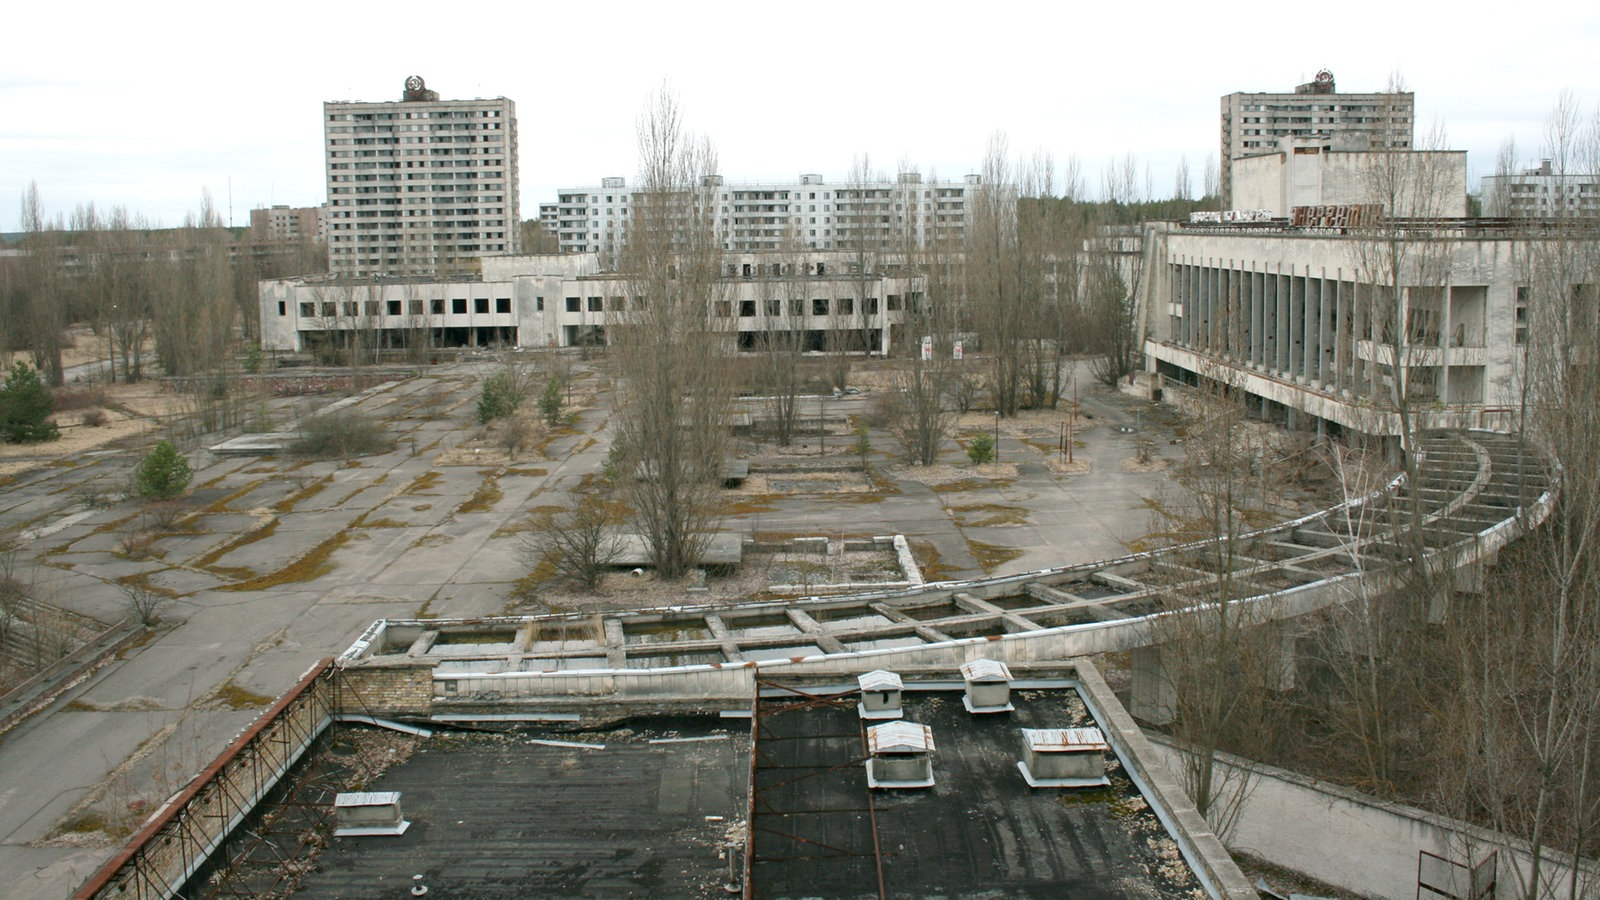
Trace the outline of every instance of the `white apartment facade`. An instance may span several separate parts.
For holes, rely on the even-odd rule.
[[[521,245],[515,104],[507,98],[442,100],[416,76],[409,77],[399,102],[325,102],[323,108],[328,196],[327,235],[331,272],[350,276],[425,275],[471,267],[480,256],[516,253]]]
[[[1600,218],[1600,174],[1559,174],[1554,171],[1551,160],[1543,160],[1539,167],[1519,174],[1484,176],[1481,181],[1482,215],[1489,217],[1560,218]]]
[[[1220,191],[1224,209],[1246,208],[1234,198],[1234,165],[1240,158],[1277,151],[1279,139],[1290,137],[1341,137],[1344,148],[1405,150],[1412,148],[1414,127],[1414,93],[1338,93],[1332,73],[1324,68],[1313,81],[1298,86],[1293,93],[1236,92],[1221,97]]]
[[[926,247],[944,241],[958,242],[964,234],[974,192],[981,187],[981,175],[968,175],[959,181],[925,181],[919,173],[907,172],[890,181],[828,182],[819,174],[804,174],[797,181],[731,184],[714,175],[707,187],[715,192],[715,229],[725,252],[862,249],[897,251],[909,246]],[[622,248],[632,207],[633,191],[622,177],[607,177],[597,186],[560,189],[553,219],[561,253],[597,252],[612,259]]]
[[[349,279],[336,276],[265,280],[259,284],[261,343],[265,351],[300,352],[349,340],[353,332],[361,332],[364,346],[393,347],[502,346],[526,348],[554,348],[607,343],[607,330],[627,321],[633,287],[625,275],[602,270],[599,253],[485,257],[480,274],[439,277]],[[885,355],[906,342],[904,328],[921,305],[921,279],[886,265],[883,271],[863,270],[854,254],[809,251],[789,254],[727,254],[723,261],[723,277],[707,300],[712,327],[727,334],[741,350],[758,350],[769,345],[770,335],[788,333],[803,350],[843,349]]]

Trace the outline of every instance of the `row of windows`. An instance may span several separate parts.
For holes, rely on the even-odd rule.
[[[812,316],[855,315],[855,298],[845,298],[779,299],[768,299],[760,302],[765,315],[772,317],[782,317],[786,306],[790,317],[805,317],[808,307]],[[589,312],[625,312],[630,304],[626,298],[619,296],[565,297],[565,310],[570,313]],[[758,300],[738,301],[738,318],[754,318],[757,314]],[[715,301],[714,314],[720,318],[734,318],[733,301]],[[879,299],[871,296],[862,304],[864,315],[877,315],[879,311]],[[888,295],[887,309],[892,312],[902,309],[901,295]],[[536,301],[536,309],[543,311],[543,297]],[[632,303],[636,311],[644,308],[641,303]]]
[[[393,299],[384,301],[375,300],[357,301],[304,301],[299,303],[299,315],[304,318],[323,318],[327,319],[408,315],[417,316],[423,315],[424,301],[420,299],[403,300]],[[450,314],[465,315],[468,311],[468,298],[451,298],[450,303]],[[473,314],[489,314],[490,298],[471,298]],[[435,298],[427,301],[427,309],[431,315],[445,315],[445,299]],[[508,315],[511,311],[511,298],[494,298],[494,313]],[[286,301],[279,301],[278,313],[281,317],[287,315]]]
[[[500,109],[486,110],[447,110],[368,113],[329,113],[328,120],[332,122],[345,121],[367,122],[376,121],[446,119],[499,118],[502,114]]]

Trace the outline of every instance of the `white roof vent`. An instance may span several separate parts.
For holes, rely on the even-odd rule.
[[[337,794],[335,800],[336,828],[335,837],[367,836],[397,836],[403,834],[409,827],[411,823],[403,818],[400,806],[401,792],[351,792]]]
[[[1023,741],[1023,759],[1018,762],[1018,767],[1029,786],[1035,788],[1070,788],[1104,786],[1110,783],[1105,771],[1105,754],[1109,748],[1100,729],[1093,727],[1065,729],[1021,729]]]
[[[871,726],[867,730],[867,741],[870,757],[866,763],[868,783],[871,788],[899,789],[932,787],[934,783],[930,755],[934,748],[931,726],[899,720]]]
[[[858,711],[862,719],[898,719],[902,714],[902,679],[898,674],[884,670],[875,670],[858,676],[858,683],[861,694]]]
[[[978,659],[964,663],[960,668],[966,691],[963,702],[968,711],[974,713],[990,713],[1009,712],[1015,709],[1009,699],[1011,672],[1004,662],[988,659]]]

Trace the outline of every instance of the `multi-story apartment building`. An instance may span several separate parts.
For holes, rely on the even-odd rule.
[[[279,241],[307,241],[326,242],[326,206],[299,208],[292,208],[285,205],[275,205],[269,208],[261,208],[250,210],[251,236],[257,240]]]
[[[462,269],[485,255],[516,253],[521,245],[515,104],[507,98],[442,100],[416,76],[409,77],[399,102],[324,102],[330,270],[345,275],[420,275]]]
[[[1484,176],[1481,180],[1482,214],[1491,217],[1528,217],[1543,218],[1600,217],[1600,174],[1556,174],[1551,161],[1547,159],[1537,168],[1515,175]]]
[[[902,173],[894,181],[827,182],[818,174],[805,174],[798,181],[731,184],[714,175],[705,187],[714,192],[716,230],[725,251],[742,252],[806,249],[822,250],[861,249],[903,250],[908,246],[927,247],[942,241],[958,241],[964,233],[973,192],[981,186],[981,176],[968,174],[962,181],[924,181],[919,173]],[[630,215],[633,194],[623,177],[607,177],[597,186],[560,189],[556,206],[556,227],[561,253],[597,252],[608,258],[621,249]]]
[[[1223,209],[1239,208],[1233,194],[1233,169],[1236,159],[1277,151],[1281,137],[1340,137],[1341,149],[1409,149],[1413,146],[1414,94],[1410,92],[1384,93],[1338,93],[1332,73],[1324,68],[1313,81],[1297,86],[1293,93],[1234,93],[1221,97],[1220,189]]]

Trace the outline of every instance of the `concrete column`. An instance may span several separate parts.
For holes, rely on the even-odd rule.
[[[1481,595],[1485,592],[1485,567],[1483,561],[1476,561],[1463,566],[1456,567],[1453,571],[1452,580],[1452,589],[1457,592]]]
[[[1271,689],[1281,692],[1293,689],[1296,682],[1297,630],[1292,621],[1275,620],[1261,625],[1264,639],[1270,643],[1268,682]]]
[[[1165,669],[1160,645],[1136,648],[1132,652],[1132,683],[1129,710],[1135,717],[1151,724],[1166,725],[1174,721],[1176,714],[1176,691]]]

